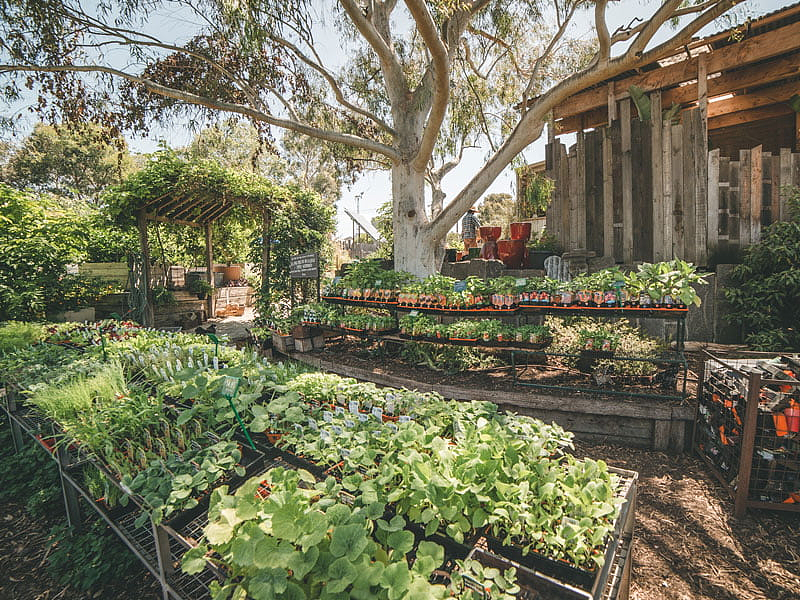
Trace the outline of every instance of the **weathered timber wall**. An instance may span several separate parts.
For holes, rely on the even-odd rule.
[[[777,154],[765,152],[760,145],[730,157],[722,156],[719,149],[707,150],[707,123],[702,108],[682,112],[680,123],[665,122],[657,118],[645,123],[631,115],[637,113],[627,98],[620,102],[619,116],[610,126],[577,133],[577,143],[568,149],[555,138],[546,147],[546,174],[556,182],[553,200],[547,214],[547,227],[563,244],[566,250],[587,250],[625,264],[641,261],[656,261],[680,258],[704,266],[715,248],[728,245],[743,247],[759,241],[763,228],[774,222],[787,219],[788,187],[800,185],[800,155],[785,147]],[[660,96],[651,94],[652,115],[661,115]]]

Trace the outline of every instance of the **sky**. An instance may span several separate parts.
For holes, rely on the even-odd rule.
[[[391,198],[391,184],[389,171],[366,172],[354,185],[345,187],[338,205],[338,237],[346,237],[352,235],[352,221],[344,214],[344,208],[363,214],[368,218],[374,217],[379,206]],[[185,122],[175,122],[168,128],[154,128],[148,137],[127,136],[129,145],[133,152],[146,153],[155,151],[162,140],[172,147],[186,146],[195,134]],[[162,10],[152,22],[154,27],[149,33],[175,43],[183,42],[194,34],[197,18],[187,14],[184,9]],[[467,149],[460,164],[443,180],[443,187],[448,199],[452,198],[482,166],[488,154],[488,148]],[[607,12],[610,31],[638,16],[651,14],[659,4],[659,0],[624,0],[610,3]],[[320,55],[326,58],[328,68],[337,68],[348,58],[332,28],[321,19],[317,38],[321,48]],[[750,16],[758,16],[792,4],[792,0],[746,0],[739,5],[739,10]],[[513,170],[507,167],[484,194],[505,193],[516,196],[516,185]],[[542,136],[524,151],[523,156],[527,164],[544,160],[546,134]],[[578,36],[593,35],[590,14],[585,12],[575,18],[570,34]],[[699,33],[705,35],[724,28],[719,23],[713,23]],[[657,43],[669,34],[669,28],[663,28],[652,43]],[[29,130],[36,120],[33,115],[24,117]],[[14,113],[24,108],[19,105],[10,108]]]

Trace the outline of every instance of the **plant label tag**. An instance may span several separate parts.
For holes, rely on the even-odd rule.
[[[398,428],[396,424],[391,422],[387,423],[387,425],[393,433],[397,433],[398,432]]]
[[[316,422],[313,418],[309,417],[308,416],[307,422],[309,427],[314,430],[318,432],[318,426]]]
[[[222,385],[221,394],[229,399],[233,398],[235,396],[239,386],[240,380],[239,378],[231,376],[225,376],[222,381]]]
[[[336,406],[335,409],[335,414],[340,415],[344,415],[345,413],[344,407],[342,406]]]
[[[343,432],[342,428],[336,425],[332,425],[332,428],[331,428],[334,434],[338,436],[341,436]]]
[[[345,419],[344,423],[347,428],[353,428],[355,425],[354,421],[353,421],[350,419]]]
[[[294,424],[294,427],[297,432],[302,436],[303,434],[303,429],[301,425],[299,424]]]
[[[414,317],[418,316],[419,314],[420,313],[416,310],[412,310],[411,312],[410,310],[409,316]]]
[[[332,283],[335,285],[339,284],[341,281],[341,277],[339,276],[336,277],[335,276]]]
[[[401,423],[411,422],[412,420],[410,416],[406,415],[402,415],[398,417],[398,422]]]
[[[358,414],[359,412],[359,402],[356,400],[350,400],[348,406],[348,410],[353,414]]]
[[[466,291],[466,281],[461,280],[463,281],[456,281],[453,286],[453,291],[456,292],[461,292]]]
[[[219,361],[217,356],[214,356],[213,359],[213,368],[216,370],[220,369],[219,368]]]
[[[323,411],[323,420],[327,423],[332,423],[333,419],[333,414],[329,411],[325,410],[327,411]]]
[[[384,408],[384,412],[388,415],[393,415],[394,413],[394,404],[393,400],[388,400],[390,401],[387,401]]]
[[[358,416],[360,422],[364,422],[368,421],[369,416],[367,414],[363,413],[359,413]]]
[[[383,415],[383,411],[381,407],[373,407],[371,413],[376,419],[381,420]]]
[[[339,491],[338,497],[341,503],[348,506],[353,506],[355,502],[355,496],[343,491]]]
[[[525,278],[517,278],[515,283],[516,287],[523,287],[527,284],[527,279]]]
[[[380,288],[380,287],[382,284],[382,280],[376,280],[373,287],[376,288]]]
[[[319,435],[320,435],[320,439],[326,442],[329,442],[331,437],[329,432],[326,430],[320,430]]]
[[[348,458],[350,455],[350,450],[344,448],[340,448],[340,455],[344,458]]]

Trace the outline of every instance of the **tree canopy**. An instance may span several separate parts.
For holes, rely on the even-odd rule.
[[[733,7],[738,0],[664,0],[648,15],[637,15],[628,25],[611,32],[606,21],[607,0],[427,0],[317,1],[307,0],[147,0],[105,0],[92,11],[67,0],[3,0],[0,4],[0,74],[6,75],[6,97],[19,98],[24,86],[38,90],[40,111],[78,121],[93,117],[105,124],[142,130],[155,120],[165,121],[176,114],[229,112],[251,119],[271,140],[280,129],[319,140],[347,156],[354,167],[370,162],[391,168],[396,267],[422,275],[436,270],[441,256],[441,241],[464,212],[541,132],[553,107],[570,95],[608,78],[668,56],[690,40],[697,31]],[[497,132],[485,164],[434,217],[424,207],[425,180],[438,157],[456,154],[467,139],[458,126],[477,116],[467,130],[490,128]],[[565,44],[575,15],[582,11],[593,17],[595,43],[589,59],[584,47],[570,77],[556,76]],[[184,43],[156,38],[148,29],[148,17],[173,8],[188,12],[198,24],[196,34]],[[339,36],[339,46],[351,59],[336,66],[318,40],[320,18]],[[512,111],[507,90],[515,90],[521,109]],[[490,88],[504,93],[471,92],[488,84]],[[453,97],[454,86],[473,95]],[[460,106],[457,98],[471,98]]]
[[[17,148],[9,148],[7,162],[0,176],[12,186],[18,188],[28,188],[69,197],[97,198],[107,186],[120,182],[133,168],[133,163],[123,138],[91,123],[53,126],[39,123]]]

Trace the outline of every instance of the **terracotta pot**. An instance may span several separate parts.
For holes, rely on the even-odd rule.
[[[223,278],[225,282],[241,279],[242,277],[242,271],[243,269],[241,265],[231,265],[222,268]]]
[[[530,238],[531,232],[531,222],[518,222],[516,223],[510,223],[510,235],[512,240],[522,240],[526,241]]]
[[[496,241],[500,238],[502,231],[502,227],[480,227],[479,229],[481,238],[484,242],[489,241]]]
[[[796,406],[792,406],[784,410],[784,415],[786,416],[786,420],[788,431],[796,433],[800,432],[800,407]]]

